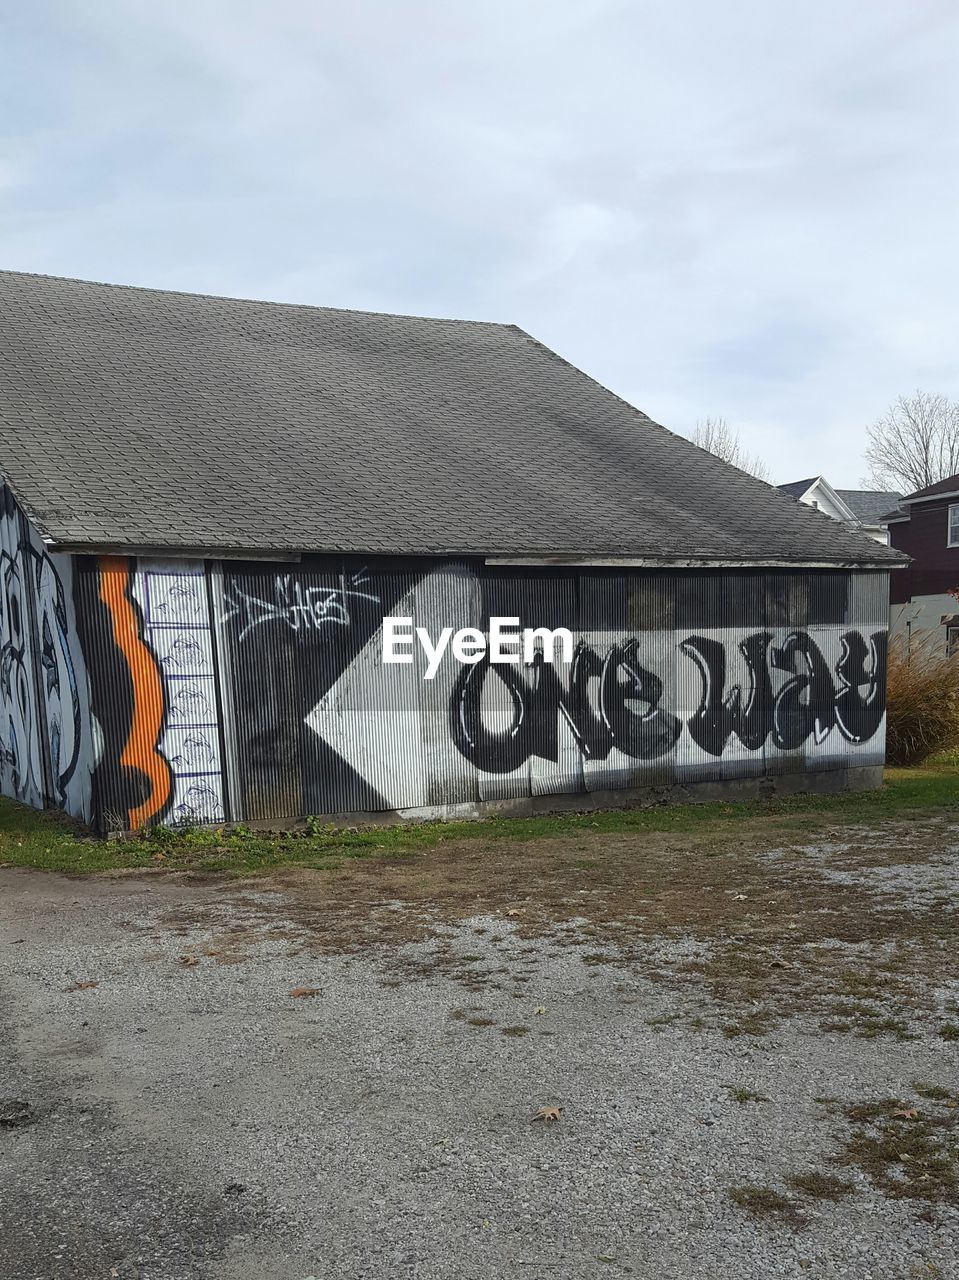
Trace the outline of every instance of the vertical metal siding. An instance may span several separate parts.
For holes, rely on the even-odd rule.
[[[497,568],[460,561],[364,561],[358,558],[308,557],[295,565],[50,557],[5,489],[0,517],[0,647],[0,789],[31,804],[55,803],[109,831],[153,824],[259,820],[396,810],[441,814],[487,801],[873,766],[884,761],[888,574],[878,572],[638,571]],[[519,627],[569,628],[575,642],[572,664],[460,665],[448,650],[433,679],[425,679],[427,659],[417,643],[409,664],[382,664],[382,619],[405,616],[435,641],[445,627],[488,632],[491,616],[517,617]]]
[[[95,762],[87,673],[78,635],[74,599],[74,577],[71,557],[49,552],[40,535],[16,503],[9,488],[0,483],[0,792],[34,807],[53,805],[86,822],[92,815],[92,774]]]
[[[186,750],[173,717],[178,679],[166,633],[150,618],[142,564],[92,562],[83,587],[85,651],[95,678],[94,710],[104,738],[95,784],[101,824],[190,820],[192,793],[214,797],[195,820],[276,820],[315,815],[407,810],[438,815],[481,802],[837,769],[882,762],[884,732],[881,703],[888,581],[882,573],[718,571],[655,572],[491,567],[458,561],[364,561],[356,557],[306,557],[299,565],[229,562],[209,564],[202,615],[179,621],[192,657],[191,680],[215,689],[216,731],[219,776],[199,783],[170,752]],[[573,664],[520,666],[460,665],[448,650],[432,680],[425,679],[426,657],[416,643],[411,664],[382,664],[383,617],[406,617],[436,640],[444,627],[488,630],[490,616],[518,617],[520,627],[568,627],[574,638]],[[173,584],[181,571],[171,562],[148,570]]]
[[[28,538],[24,519],[8,488],[4,484],[0,488],[0,633],[0,788],[3,794],[34,807],[42,807],[45,793],[42,751],[43,728],[38,690],[39,670],[35,629],[32,618]]]

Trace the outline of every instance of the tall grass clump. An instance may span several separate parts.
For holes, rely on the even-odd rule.
[[[913,636],[908,644],[899,636],[892,642],[889,650],[887,688],[887,759],[891,764],[912,765],[921,763],[932,755],[959,747],[959,652],[948,656],[944,651],[941,638],[921,633]]]

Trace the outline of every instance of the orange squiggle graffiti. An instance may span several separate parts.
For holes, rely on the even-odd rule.
[[[124,557],[101,557],[99,561],[100,579],[100,598],[111,615],[114,644],[125,658],[133,686],[133,706],[128,736],[120,757],[120,766],[138,769],[150,783],[150,789],[142,803],[127,810],[131,829],[137,829],[161,812],[169,800],[172,788],[172,770],[157,746],[163,725],[164,697],[161,677],[155,658],[143,639],[134,607],[129,595],[130,565]]]

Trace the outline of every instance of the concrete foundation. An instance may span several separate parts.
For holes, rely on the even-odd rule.
[[[371,812],[356,812],[316,816],[333,827],[388,826],[404,823],[436,821],[477,821],[497,817],[521,818],[542,815],[660,807],[665,805],[733,802],[805,794],[829,795],[878,789],[883,779],[884,766],[858,766],[811,772],[788,772],[770,776],[692,782],[661,786],[492,800],[472,803]],[[303,820],[250,822],[244,825],[253,831],[302,830],[307,823]]]

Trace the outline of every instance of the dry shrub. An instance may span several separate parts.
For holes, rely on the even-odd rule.
[[[913,635],[908,646],[900,636],[891,643],[889,652],[887,690],[887,758],[890,763],[904,765],[919,764],[934,754],[959,746],[959,654],[948,655],[944,652],[941,638],[921,633]]]

